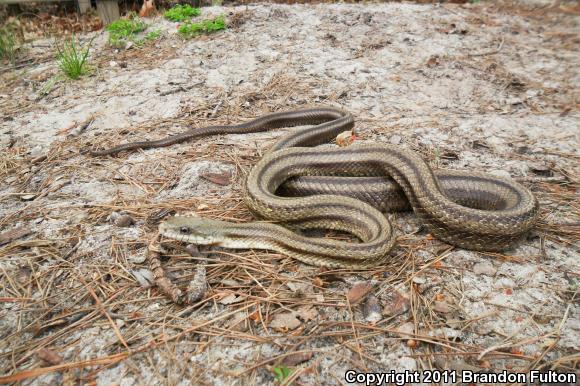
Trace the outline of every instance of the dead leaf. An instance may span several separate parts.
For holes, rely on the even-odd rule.
[[[340,133],[336,138],[336,142],[338,146],[343,147],[349,146],[351,144],[355,141],[356,137],[353,133],[352,131],[347,131]]]
[[[248,330],[249,328],[248,315],[244,312],[237,312],[237,313],[233,315],[233,316],[227,324],[227,327],[233,331],[244,332]]]
[[[403,296],[398,290],[394,290],[389,296],[386,304],[383,310],[383,314],[386,316],[396,316],[404,313],[409,310],[410,306],[410,302],[407,296]]]
[[[315,277],[312,282],[312,284],[316,287],[320,287],[321,289],[324,285],[324,281],[319,277]]]
[[[292,292],[302,294],[312,292],[312,286],[310,283],[298,282],[289,282],[285,284]]]
[[[442,313],[448,313],[452,311],[451,307],[449,305],[446,301],[436,301],[435,300],[433,309],[437,312]]]
[[[428,59],[426,63],[427,67],[431,68],[436,66],[440,64],[440,60],[438,55],[433,55]]]
[[[361,300],[373,289],[373,285],[369,282],[358,282],[350,289],[346,295],[347,300],[352,304],[356,304]]]
[[[297,316],[301,319],[306,322],[317,318],[319,314],[317,310],[314,306],[310,305],[305,305],[300,307],[296,310],[296,312]]]
[[[204,173],[200,175],[200,177],[218,185],[225,186],[229,185],[231,182],[231,175],[228,173],[211,173],[207,172],[209,173]]]
[[[283,331],[286,330],[293,330],[297,328],[302,324],[299,319],[295,315],[295,313],[289,312],[281,313],[275,315],[270,323],[270,327],[275,329],[279,329]]]
[[[255,323],[258,323],[262,321],[261,315],[259,311],[257,310],[256,310],[247,317]]]
[[[420,276],[415,276],[412,278],[412,282],[417,284],[421,285],[426,283],[426,279],[424,277]]]
[[[299,353],[291,354],[287,356],[282,360],[280,364],[284,366],[291,367],[296,366],[311,359],[312,358],[314,354],[311,352],[307,353]]]
[[[63,358],[56,352],[50,349],[46,348],[41,348],[37,353],[38,358],[42,360],[51,365],[57,365],[63,362]]]
[[[142,288],[147,289],[152,287],[155,283],[154,275],[153,272],[147,269],[141,269],[137,270],[132,270],[131,272]]]
[[[244,298],[235,294],[230,294],[219,300],[220,305],[221,304],[226,305],[234,304],[240,302],[244,300]]]
[[[411,322],[407,322],[400,326],[396,329],[401,335],[413,335],[414,333],[414,324]]]

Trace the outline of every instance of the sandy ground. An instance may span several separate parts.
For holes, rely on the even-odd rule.
[[[573,371],[579,360],[580,332],[578,297],[579,172],[578,69],[578,19],[564,7],[500,7],[484,4],[435,6],[391,3],[371,5],[261,5],[203,8],[203,17],[222,14],[237,22],[226,31],[188,41],[177,36],[175,23],[156,18],[149,20],[149,30],[160,29],[163,37],[153,43],[121,50],[108,47],[106,32],[82,36],[84,42],[95,36],[91,55],[92,73],[75,82],[60,79],[50,40],[33,41],[27,55],[36,62],[1,72],[0,107],[0,234],[21,229],[30,231],[0,245],[0,364],[3,375],[18,374],[28,383],[46,385],[77,380],[108,384],[274,384],[276,369],[287,367],[293,372],[285,381],[300,384],[340,384],[347,370],[372,371],[441,369],[526,371],[533,368]],[[534,191],[543,206],[540,223],[520,246],[503,254],[478,253],[452,248],[428,237],[411,214],[388,214],[395,224],[399,242],[390,265],[366,271],[325,270],[303,265],[283,256],[262,251],[215,251],[201,262],[179,251],[163,262],[182,287],[194,276],[196,263],[205,265],[209,288],[203,300],[189,307],[173,304],[147,283],[151,275],[145,256],[147,242],[155,233],[156,223],[165,213],[194,211],[203,216],[244,221],[251,219],[240,196],[246,172],[285,130],[247,135],[228,135],[110,158],[90,158],[83,150],[180,132],[191,127],[239,122],[272,111],[319,105],[340,106],[356,115],[359,142],[390,142],[420,152],[433,167],[486,171],[517,179]],[[346,295],[364,286],[373,285],[368,296],[358,304],[349,304]],[[203,177],[208,173],[229,174],[231,181],[218,185]],[[116,225],[119,215],[128,214],[135,222],[125,227]]]

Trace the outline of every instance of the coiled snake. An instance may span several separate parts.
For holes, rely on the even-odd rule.
[[[354,145],[343,148],[311,148],[332,141],[338,133],[354,128],[354,119],[350,114],[336,108],[317,108],[269,114],[242,124],[201,128],[160,140],[129,143],[106,150],[90,152],[94,155],[112,155],[125,150],[166,146],[210,134],[258,132],[283,127],[311,125],[307,128],[294,131],[277,142],[249,173],[245,188],[244,198],[251,211],[263,219],[282,223],[286,226],[263,222],[244,223],[240,224],[196,217],[172,217],[160,223],[159,232],[169,238],[197,244],[209,244],[232,248],[250,248],[274,250],[310,264],[332,267],[362,268],[379,264],[387,259],[395,240],[390,223],[381,211],[413,209],[429,232],[443,241],[466,249],[496,251],[507,249],[531,228],[538,215],[538,202],[530,191],[514,181],[482,173],[451,171],[433,171],[416,153],[387,144]],[[347,232],[360,239],[360,243],[305,237],[288,229],[322,228]]]

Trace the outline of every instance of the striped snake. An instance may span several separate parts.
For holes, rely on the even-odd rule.
[[[530,191],[514,181],[482,173],[451,171],[434,171],[414,152],[385,144],[354,145],[343,148],[313,147],[333,140],[337,134],[355,127],[351,114],[335,108],[317,108],[269,114],[239,125],[213,126],[193,130],[160,140],[130,143],[105,150],[90,152],[94,155],[112,155],[125,150],[166,146],[202,136],[221,133],[249,133],[283,127],[311,125],[295,131],[279,140],[249,173],[245,187],[244,198],[251,211],[260,218],[285,224],[283,226],[267,222],[233,223],[205,218],[174,216],[162,222],[159,227],[160,234],[168,238],[196,244],[215,245],[231,248],[249,248],[275,250],[309,264],[331,267],[362,268],[380,264],[386,260],[395,240],[390,223],[382,211],[413,210],[429,232],[439,239],[462,248],[475,250],[498,251],[511,247],[533,226],[538,214],[538,202]],[[361,240],[357,243],[324,238],[306,237],[292,230],[325,229],[347,232]]]

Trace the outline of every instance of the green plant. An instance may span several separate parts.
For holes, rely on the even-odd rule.
[[[87,60],[90,47],[94,38],[89,41],[85,47],[81,46],[74,35],[70,38],[65,40],[60,44],[56,44],[57,55],[57,59],[60,70],[70,79],[77,79],[82,75],[88,72],[88,64]]]
[[[178,4],[168,10],[164,13],[164,17],[169,20],[178,22],[186,20],[194,16],[198,16],[201,14],[201,10],[199,8],[195,8],[188,4],[182,5]]]
[[[129,41],[134,40],[136,34],[143,31],[147,28],[147,24],[139,19],[135,14],[131,14],[126,18],[117,20],[108,25],[106,29],[109,33],[109,43],[114,46],[121,47],[125,45]]]
[[[147,33],[144,38],[145,40],[150,41],[158,39],[161,35],[161,30],[155,30]]]
[[[293,370],[285,366],[275,366],[271,369],[274,373],[276,380],[281,383],[282,382],[291,374]]]
[[[142,47],[145,43],[156,40],[160,37],[162,32],[159,30],[155,30],[148,32],[143,38],[134,40],[137,45]]]
[[[226,28],[226,23],[223,15],[210,20],[205,20],[201,22],[197,23],[186,23],[180,26],[178,29],[179,34],[185,38],[192,38],[197,36],[202,33],[212,33]]]
[[[18,40],[15,33],[12,28],[8,25],[1,27],[0,30],[0,60],[5,58],[12,62],[15,58],[18,48]]]

